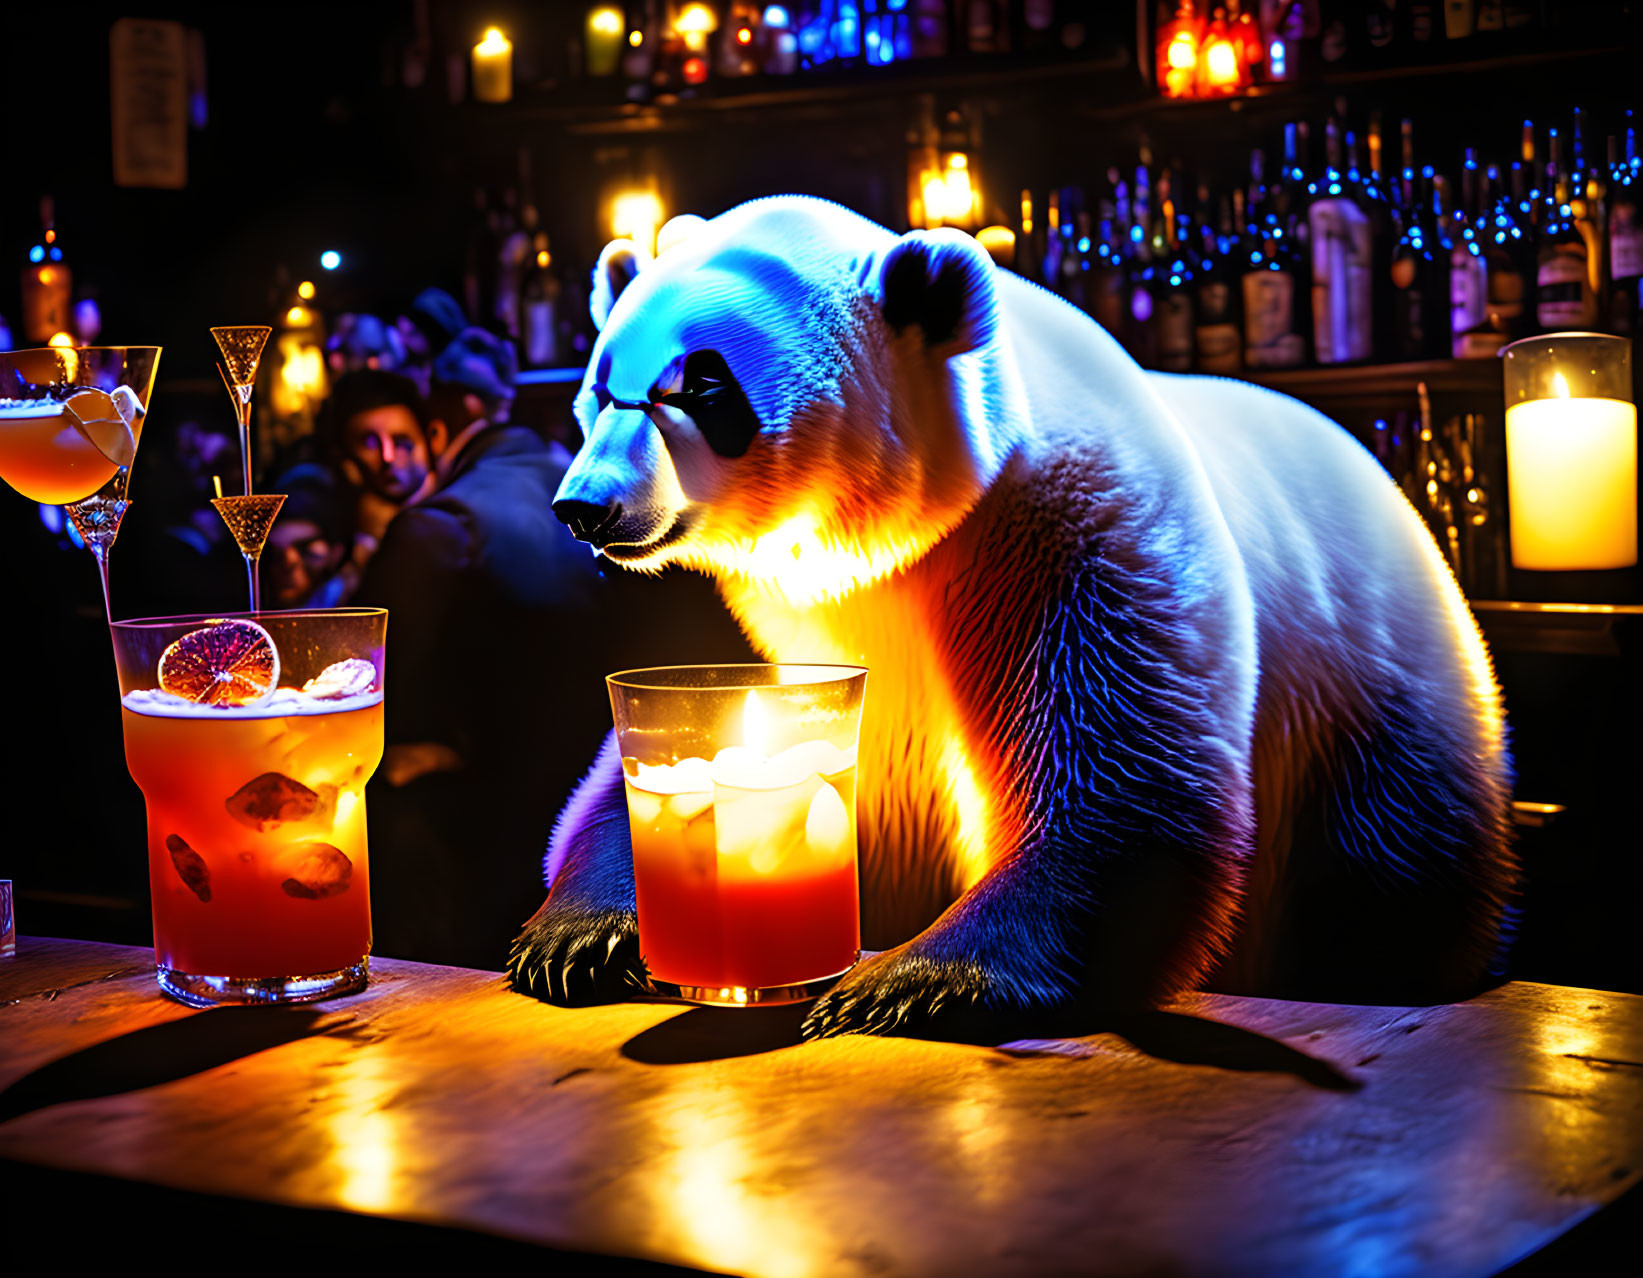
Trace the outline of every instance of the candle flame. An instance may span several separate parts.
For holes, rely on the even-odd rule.
[[[742,719],[743,731],[743,746],[764,758],[770,757],[767,747],[770,733],[769,714],[757,698],[756,691],[750,689],[745,702]]]
[[[1564,399],[1571,398],[1571,392],[1566,380],[1561,372],[1553,373],[1552,385],[1557,397]]]
[[[486,29],[479,44],[475,46],[475,51],[482,54],[495,55],[512,49],[511,43],[500,29],[492,27]]]

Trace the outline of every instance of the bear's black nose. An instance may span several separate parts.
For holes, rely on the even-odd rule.
[[[602,549],[609,541],[622,513],[622,505],[618,502],[604,505],[573,499],[561,499],[552,504],[552,511],[570,530],[576,538]]]

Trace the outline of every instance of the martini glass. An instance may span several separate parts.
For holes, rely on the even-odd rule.
[[[62,506],[97,562],[107,618],[112,622],[107,558],[129,503],[127,496],[130,470],[147,412],[161,347],[42,348],[0,353],[0,479],[33,501]]]
[[[252,494],[252,455],[250,439],[250,420],[255,379],[271,328],[266,326],[228,326],[209,329],[224,359],[219,369],[235,410],[241,443],[243,490],[241,496],[219,496],[212,501],[241,550],[247,568],[251,611],[260,611],[259,562],[269,532],[285,496]]]

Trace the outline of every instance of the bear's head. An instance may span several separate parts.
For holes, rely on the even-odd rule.
[[[586,442],[560,486],[553,509],[574,533],[625,566],[652,571],[672,562],[767,584],[799,603],[840,594],[903,567],[933,544],[974,503],[1002,455],[995,371],[1000,347],[993,264],[974,239],[955,231],[914,232],[901,237],[825,200],[788,196],[745,203],[710,221],[664,228],[664,251],[651,261],[624,240],[606,246],[595,272],[591,309],[599,334],[574,408]]]

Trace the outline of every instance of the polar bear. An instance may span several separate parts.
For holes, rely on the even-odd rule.
[[[1145,373],[1097,323],[1050,293],[995,266],[973,239],[950,229],[897,235],[825,200],[781,196],[739,205],[650,261],[619,240],[601,254],[591,302],[599,335],[574,408],[586,439],[553,504],[571,530],[618,564],[645,572],[678,563],[710,573],[756,648],[773,661],[865,664],[871,671],[858,774],[864,945],[884,951],[860,963],[809,1011],[806,1034],[1003,1029],[1080,1008],[1152,1005],[1204,982],[1231,991],[1356,1001],[1430,1001],[1467,993],[1500,966],[1518,874],[1509,841],[1510,766],[1492,667],[1466,604],[1421,520],[1368,452],[1335,423],[1288,397],[1233,380]],[[550,893],[509,956],[513,987],[564,1004],[623,997],[642,976],[620,762],[610,741],[555,826],[544,865]]]

